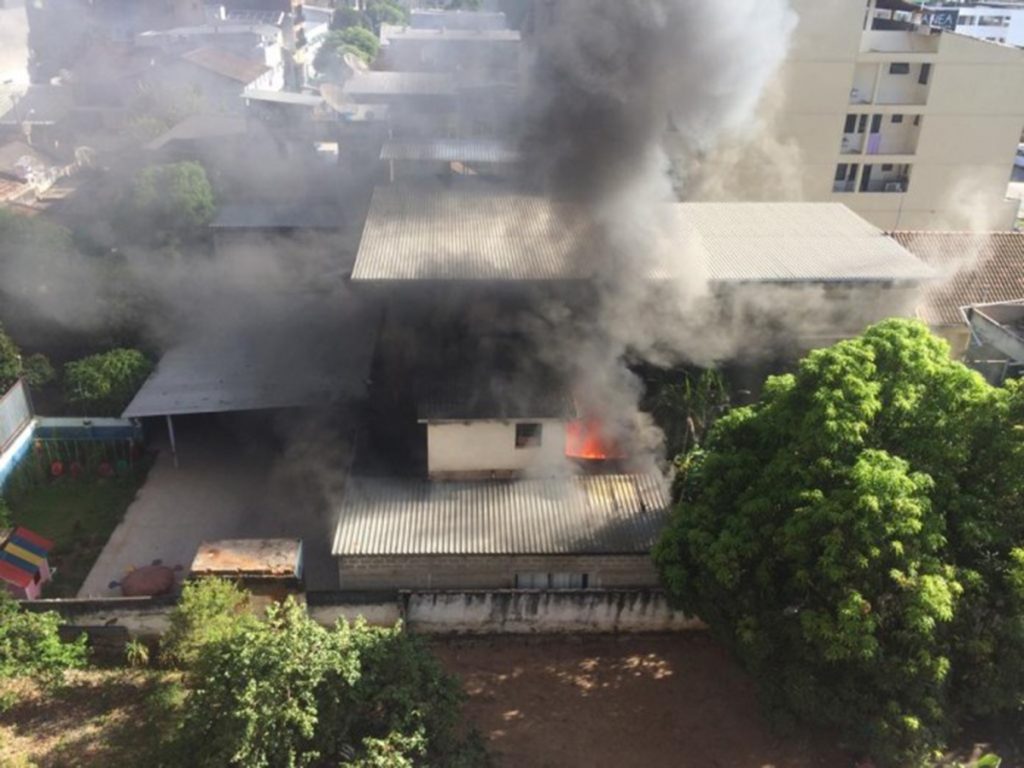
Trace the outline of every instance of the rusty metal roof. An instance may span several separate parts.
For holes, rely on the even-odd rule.
[[[639,554],[649,552],[667,519],[668,500],[662,478],[655,475],[618,474],[498,481],[436,482],[422,480],[350,478],[339,511],[332,553],[339,556],[414,555],[578,554]]]
[[[300,577],[302,569],[302,539],[226,539],[201,543],[190,568],[191,575],[206,575],[276,577]]]
[[[517,192],[507,185],[458,179],[447,185],[407,181],[376,188],[351,279],[355,281],[480,281],[518,281],[585,280],[594,277],[595,257],[602,247],[590,212],[581,206]],[[895,241],[839,203],[683,203],[666,206],[652,216],[650,241],[661,253],[637,261],[650,280],[677,273],[689,254],[704,261],[711,282],[827,283],[917,281],[931,278],[934,272]]]
[[[1024,233],[1008,232],[959,232],[905,231],[892,233],[892,237],[904,247],[934,268],[940,274],[919,311],[922,320],[933,326],[957,326],[966,324],[961,308],[971,305],[1024,299]]]

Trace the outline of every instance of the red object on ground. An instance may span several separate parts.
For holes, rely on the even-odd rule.
[[[605,436],[600,423],[595,420],[580,420],[566,423],[566,440],[565,455],[570,458],[593,460],[624,459],[625,455],[617,445]]]
[[[121,582],[121,590],[124,597],[156,596],[170,593],[175,587],[174,569],[162,565],[149,565],[132,570]]]
[[[50,467],[51,475],[54,477],[59,477],[63,475],[64,471],[64,466],[61,461],[57,460],[52,462]]]

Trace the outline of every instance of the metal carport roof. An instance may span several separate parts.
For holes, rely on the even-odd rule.
[[[309,313],[295,308],[285,317],[268,317],[242,325],[203,329],[167,351],[122,415],[127,418],[322,406],[347,399],[361,398],[365,392],[380,314],[374,308],[349,306],[327,313]]]

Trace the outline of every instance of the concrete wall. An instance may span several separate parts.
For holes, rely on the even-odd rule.
[[[704,623],[670,607],[663,593],[657,590],[627,590],[595,591],[574,591],[404,592],[400,596],[405,621],[413,632],[428,634],[604,633],[617,632],[657,632],[702,629]]]
[[[506,421],[478,421],[433,423],[427,424],[428,471],[432,476],[441,473],[467,473],[497,471],[524,472],[539,468],[557,466],[565,462],[565,423],[555,420],[523,419]],[[542,423],[541,442],[539,446],[516,448],[516,427],[517,423]]]
[[[558,573],[563,574],[587,574],[589,588],[649,587],[658,585],[657,573],[649,555],[510,555],[442,556],[390,556],[338,557],[341,590],[422,589],[510,589],[516,586],[516,574]]]

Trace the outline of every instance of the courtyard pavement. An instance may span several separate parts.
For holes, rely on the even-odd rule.
[[[179,580],[185,577],[200,542],[228,538],[300,537],[304,542],[306,582],[308,589],[337,589],[337,568],[330,554],[332,527],[322,506],[281,479],[280,456],[254,450],[224,435],[209,433],[179,440],[179,467],[175,468],[170,450],[164,445],[145,483],[120,524],[115,529],[79,591],[78,597],[120,596],[116,583],[130,570],[159,560],[171,567],[180,566]]]

